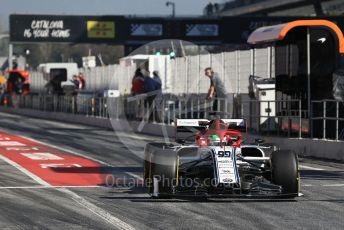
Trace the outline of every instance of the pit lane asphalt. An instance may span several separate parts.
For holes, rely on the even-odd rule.
[[[313,159],[301,158],[302,193],[305,195],[294,200],[248,199],[230,199],[186,200],[175,199],[167,200],[152,200],[139,186],[131,189],[102,187],[72,188],[66,188],[83,199],[114,217],[136,229],[279,229],[344,229],[344,164],[337,162],[332,162]],[[118,225],[108,221],[86,208],[67,193],[62,191],[58,188],[48,188],[42,187],[17,169],[0,160],[0,229],[6,229],[117,229]],[[47,143],[71,150],[110,164],[116,173],[129,177],[135,175],[142,176],[142,158],[128,149],[134,148],[139,151],[143,150],[143,146],[136,146],[137,140],[150,141],[160,138],[140,135],[132,137],[122,133],[122,138],[118,138],[113,131],[90,127],[30,118],[0,113],[0,129],[13,134],[26,136]]]

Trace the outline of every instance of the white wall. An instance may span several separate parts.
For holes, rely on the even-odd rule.
[[[205,67],[212,67],[219,75],[222,79],[227,89],[228,93],[248,93],[248,79],[251,74],[262,77],[274,77],[274,49],[268,48],[249,50],[240,50],[229,52],[213,54],[204,54],[177,58],[173,60],[168,59],[156,61],[152,59],[150,64],[151,72],[157,68],[161,74],[163,85],[163,91],[166,93],[181,94],[198,93],[206,93],[209,86],[209,79],[203,75]],[[132,77],[136,68],[135,65],[111,65],[87,69],[79,70],[84,73],[86,81],[86,91],[101,91],[109,89],[118,89],[123,94],[130,93]],[[46,83],[40,73],[31,72],[31,89],[36,92],[43,92],[43,88]]]

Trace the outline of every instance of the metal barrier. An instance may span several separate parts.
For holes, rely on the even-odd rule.
[[[61,112],[103,118],[120,119],[125,119],[131,121],[139,121],[155,123],[160,123],[168,125],[173,125],[176,118],[186,118],[195,119],[210,118],[213,108],[214,100],[206,100],[204,96],[197,95],[178,97],[171,95],[160,96],[143,94],[138,96],[128,97],[109,98],[103,97],[96,97],[92,95],[62,96],[38,95],[20,96],[14,106],[15,107],[52,112]],[[216,112],[223,118],[242,118],[246,119],[250,132],[258,134],[294,137],[306,137],[310,136],[308,132],[308,113],[302,109],[300,101],[296,100],[282,101],[284,100],[258,101],[254,100],[242,101],[234,96],[223,99],[218,99],[218,103]],[[344,120],[337,116],[336,121],[338,122]],[[333,120],[328,116],[321,120]],[[314,121],[320,119],[319,117],[312,117]],[[336,140],[341,139],[341,135],[337,135]],[[339,130],[339,123],[336,130]]]
[[[90,116],[101,117],[108,118],[108,113],[106,104],[107,98],[101,97],[95,97],[90,95],[70,96],[64,96],[42,95],[30,95],[26,96],[19,96],[16,101],[18,101],[13,105],[14,107],[23,108],[43,111],[52,112],[60,112]]]
[[[312,101],[312,118],[311,116],[312,124],[312,129],[311,137],[326,139],[343,140],[344,138],[344,105],[343,101],[329,100],[319,100],[317,101]]]
[[[210,118],[212,112],[216,112],[223,118],[246,118],[249,129],[252,133],[270,135],[294,137],[308,137],[325,139],[340,140],[344,140],[344,103],[340,101],[330,100],[312,101],[312,106],[311,113],[303,109],[299,100],[282,100],[260,101],[253,100],[245,101],[240,101],[240,98],[231,97],[218,99],[217,110],[214,111],[213,106],[214,100],[206,100],[203,95],[191,95],[180,97],[169,95],[162,96],[142,94],[137,96],[112,98],[98,97],[91,95],[64,96],[40,95],[36,95],[20,96],[10,100],[14,102],[14,107],[53,112],[60,112],[104,118],[118,119],[122,119],[173,125],[176,118],[186,118],[195,119]],[[311,124],[307,123],[311,120]]]

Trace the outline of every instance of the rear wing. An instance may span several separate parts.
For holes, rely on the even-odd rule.
[[[239,131],[243,132],[247,132],[247,127],[246,120],[244,119],[222,119],[222,121],[228,125],[228,129],[236,130]]]
[[[176,122],[176,140],[192,136],[192,133],[197,133],[198,131],[207,130],[211,121],[212,120],[204,119],[177,119]],[[246,120],[244,119],[221,119],[227,126],[228,124],[228,129],[235,130],[242,132],[246,132],[247,134],[247,129]]]
[[[177,140],[184,139],[190,136],[192,136],[192,133],[196,133],[199,131],[203,130],[207,130],[209,122],[209,120],[205,119],[177,119],[176,122],[176,132],[175,139]]]

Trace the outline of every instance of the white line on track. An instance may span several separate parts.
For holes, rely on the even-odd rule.
[[[75,155],[83,157],[93,161],[97,162],[106,166],[113,167],[115,167],[110,164],[105,162],[83,154],[75,152],[75,151],[68,149],[66,149],[62,147],[56,146],[52,144],[47,143],[40,141],[27,137],[19,135],[17,135],[23,138],[40,144],[44,145],[61,150],[67,152],[68,152]],[[142,180],[143,180],[143,177],[140,176],[130,172],[127,172],[125,173],[137,179]]]
[[[324,171],[325,169],[313,167],[304,165],[300,165],[301,170],[302,169],[306,169],[320,171]]]
[[[14,162],[6,157],[1,155],[0,154],[0,159],[1,159],[10,165],[16,168],[31,178],[38,183],[44,186],[50,186],[50,184],[43,180],[39,177],[36,175],[35,175],[15,162]]]
[[[325,185],[321,185],[324,187],[344,187],[344,184],[327,184]]]
[[[105,162],[94,158],[80,153],[76,152],[72,150],[61,147],[55,145],[40,141],[24,136],[20,135],[16,135],[18,136],[25,139],[44,145],[63,151],[70,153],[74,155],[80,156],[93,161],[104,165],[107,166],[111,166],[111,165]]]
[[[113,216],[109,213],[95,205],[91,203],[82,197],[73,192],[68,189],[64,188],[57,188],[57,190],[69,195],[71,198],[82,206],[108,222],[114,226],[119,229],[128,230],[134,230],[134,228],[128,224]]]
[[[327,184],[319,185],[305,184],[300,185],[303,187],[316,187],[314,186],[319,187],[344,187],[344,184]]]
[[[64,193],[68,195],[75,201],[83,207],[87,209],[118,229],[129,230],[134,230],[134,228],[120,219],[113,216],[111,214],[97,206],[91,203],[85,199],[73,192],[66,188],[62,187],[63,188],[55,188],[55,189]],[[46,187],[52,187],[52,186],[37,176],[33,174],[27,170],[16,163],[1,155],[0,154],[0,158],[6,162],[19,170],[30,177],[38,183]],[[45,145],[80,156],[81,156],[94,161],[106,165],[110,165],[94,158],[77,153],[73,151],[56,146],[38,141],[21,135],[16,135],[28,140]]]

